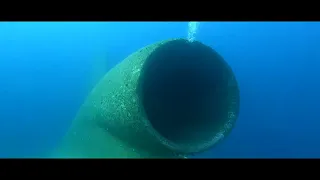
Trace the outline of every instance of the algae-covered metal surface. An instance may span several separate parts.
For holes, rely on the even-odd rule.
[[[66,154],[77,157],[130,157],[167,156],[172,156],[171,152],[163,146],[151,136],[146,136],[146,123],[143,111],[141,108],[136,89],[141,69],[146,58],[153,50],[167,41],[162,41],[143,48],[134,53],[110,70],[96,86],[89,95],[76,116],[68,133],[57,151],[58,156]],[[145,147],[146,142],[148,142],[148,146]],[[154,152],[154,154],[146,153],[148,152]]]
[[[152,128],[146,117],[139,94],[139,81],[141,78],[144,64],[149,55],[159,47],[167,43],[177,39],[172,39],[152,44],[141,49],[132,54],[109,71],[93,89],[80,109],[73,122],[69,131],[59,147],[55,150],[54,157],[100,158],[142,158],[181,157],[194,151],[202,151],[210,147],[222,139],[225,135],[229,133],[234,124],[239,112],[239,91],[237,83],[230,67],[226,64],[230,71],[231,75],[229,81],[230,90],[228,100],[231,101],[228,112],[228,119],[222,128],[220,128],[210,142],[204,142],[200,147],[193,147],[183,146],[179,148],[160,135]]]

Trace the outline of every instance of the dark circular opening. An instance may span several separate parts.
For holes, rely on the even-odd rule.
[[[166,43],[157,48],[147,59],[143,69],[140,81],[140,93],[144,109],[148,119],[155,130],[161,135],[171,142],[178,144],[190,144],[201,141],[207,141],[213,138],[218,129],[227,121],[228,107],[227,99],[228,93],[228,81],[230,73],[223,59],[211,48],[199,42],[189,42],[185,40],[175,40]]]

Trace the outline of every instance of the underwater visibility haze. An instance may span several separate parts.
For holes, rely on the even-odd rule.
[[[319,104],[320,98],[319,64],[320,54],[320,23],[315,22],[120,22],[3,22],[0,25],[0,118],[0,157],[53,157],[57,158],[88,157],[126,158],[143,157],[242,158],[320,158]]]

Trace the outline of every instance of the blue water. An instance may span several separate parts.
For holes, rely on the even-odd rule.
[[[106,70],[111,68],[131,53],[144,46],[168,38],[187,37],[187,22],[157,23],[48,23],[13,23],[0,22],[0,157],[45,157],[56,145],[66,132],[71,122],[91,88],[90,84],[93,58],[106,57],[107,64]],[[246,157],[255,158],[292,157],[296,158],[309,157],[320,157],[320,59],[320,23],[312,22],[287,23],[283,22],[239,22],[217,23],[201,22],[195,38],[216,49],[232,67],[237,77],[241,90],[241,111],[236,126],[228,138],[210,151],[197,156],[204,157]]]

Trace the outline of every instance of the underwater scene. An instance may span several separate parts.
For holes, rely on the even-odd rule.
[[[200,22],[0,22],[0,158],[320,158],[320,22]]]

